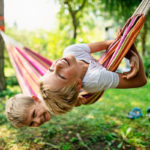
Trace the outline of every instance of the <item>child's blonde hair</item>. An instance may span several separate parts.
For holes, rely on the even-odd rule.
[[[24,95],[25,94],[17,94],[17,95],[9,99],[6,103],[6,107],[5,111],[7,118],[14,126],[19,128],[25,126],[24,124],[25,118],[26,109],[28,108],[34,104],[34,99],[33,101],[32,97]]]
[[[56,91],[49,90],[51,89],[49,87],[46,83],[45,85],[41,79],[40,84],[40,89],[41,95],[45,104],[47,108],[51,113],[55,115],[60,114],[66,113],[66,112],[70,111],[73,107],[74,106],[76,105],[77,101],[77,100],[79,93],[77,90],[77,84],[73,84],[72,86],[67,87],[63,87],[63,88]]]

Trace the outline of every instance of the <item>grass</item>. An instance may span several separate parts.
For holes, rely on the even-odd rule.
[[[75,108],[70,112],[62,116],[52,117],[51,121],[43,125],[39,128],[27,128],[17,129],[11,126],[7,120],[4,114],[5,103],[6,99],[20,91],[15,81],[11,82],[9,80],[13,80],[9,78],[8,82],[8,86],[1,96],[0,111],[0,149],[5,149],[26,150],[30,149],[59,150],[117,150],[121,149],[130,150],[150,150],[150,121],[146,115],[146,110],[149,105],[150,107],[150,80],[145,87],[134,89],[118,90],[114,89],[110,89],[106,91],[101,100],[91,105],[86,106],[82,106]],[[127,113],[134,107],[140,107],[143,113],[143,117],[133,120],[126,118]]]

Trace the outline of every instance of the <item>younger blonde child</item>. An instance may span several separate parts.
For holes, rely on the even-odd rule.
[[[46,122],[50,120],[50,114],[49,112],[45,107],[42,101],[38,98],[33,96],[34,97],[27,96],[23,94],[19,94],[9,99],[6,104],[6,110],[5,110],[7,118],[13,125],[14,126],[19,128],[24,126],[37,127]]]

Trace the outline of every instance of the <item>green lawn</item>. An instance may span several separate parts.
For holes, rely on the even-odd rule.
[[[146,111],[150,104],[150,80],[147,85],[142,88],[121,90],[111,89],[107,90],[103,96],[100,101],[99,101],[94,104],[86,106],[81,106],[74,109],[70,112],[65,115],[53,117],[50,122],[45,124],[39,128],[28,128],[16,129],[9,124],[6,119],[4,115],[4,111],[5,101],[9,96],[1,97],[0,112],[1,110],[0,119],[0,149],[14,149],[16,150],[29,149],[60,150],[115,150],[119,149],[136,150],[150,150],[150,121],[146,115]],[[143,113],[143,117],[133,120],[126,118],[127,113],[134,107],[140,107]],[[16,82],[14,80],[13,83],[9,83],[8,89],[1,94],[1,96],[6,95],[12,95],[20,91],[17,85],[10,86]]]

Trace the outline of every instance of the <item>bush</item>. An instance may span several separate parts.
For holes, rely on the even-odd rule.
[[[9,76],[11,77],[7,77],[6,80],[7,85],[14,86],[14,85],[18,85],[18,82],[15,76]]]
[[[6,116],[4,114],[0,114],[0,125],[1,125],[7,122]]]
[[[0,97],[3,97],[8,96],[8,98],[15,95],[15,94],[19,94],[17,93],[21,92],[14,88],[17,86],[18,86],[18,82],[15,76],[9,76],[11,77],[7,77],[6,80],[6,85],[7,85],[6,89],[0,92]]]

